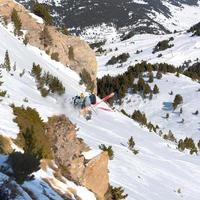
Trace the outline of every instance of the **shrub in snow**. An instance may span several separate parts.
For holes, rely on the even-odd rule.
[[[40,164],[39,160],[32,155],[27,153],[21,154],[23,153],[18,152],[14,152],[10,154],[7,161],[10,165],[12,169],[13,173],[11,173],[12,177],[13,175],[15,179],[18,183],[22,184],[25,180],[29,180],[33,178],[33,176],[31,176],[32,173],[38,170],[39,170],[39,164]]]
[[[133,150],[135,145],[135,143],[132,136],[131,137],[128,141],[128,148],[131,150]]]
[[[31,73],[36,79],[38,91],[39,89],[41,94],[44,98],[45,97],[50,93],[48,92],[54,93],[58,93],[56,94],[60,95],[64,94],[65,90],[65,88],[62,83],[57,77],[55,77],[48,72],[44,72],[44,75],[42,75],[42,70],[40,66],[41,65],[35,65],[37,64],[33,63],[33,67],[32,68]]]
[[[197,155],[197,147],[196,147],[194,142],[192,138],[187,138],[187,136],[184,140],[180,139],[182,140],[179,140],[178,145],[178,149],[181,151],[185,151],[183,150],[188,149],[190,152],[190,154],[196,153]]]
[[[110,160],[112,160],[114,157],[114,153],[112,149],[112,146],[105,147],[107,146],[103,144],[101,144],[100,146],[99,144],[99,149],[103,150],[101,151],[106,151],[108,154]]]
[[[7,93],[7,91],[4,91],[0,90],[0,97],[5,97],[5,96]]]
[[[183,103],[183,97],[179,94],[177,94],[174,99],[173,104],[173,109],[175,110],[176,109],[178,105]]]
[[[11,65],[9,55],[8,50],[6,50],[5,54],[3,67],[9,72],[11,69]]]
[[[154,78],[153,74],[154,73],[150,72],[148,74],[149,79],[148,82],[151,83],[153,82]]]
[[[128,147],[135,155],[139,153],[139,150],[137,150],[133,147],[135,147],[135,143],[132,136],[131,137],[128,141]]]
[[[145,82],[143,78],[139,77],[141,78],[138,79],[137,86],[139,92],[143,91],[145,86]]]
[[[29,153],[33,155],[39,159],[44,158],[51,159],[52,157],[52,152],[50,147],[50,143],[49,139],[45,136],[45,125],[41,118],[40,118],[39,114],[36,110],[29,107],[25,108],[21,107],[15,107],[13,104],[13,112],[16,117],[14,121],[17,123],[20,129],[20,132],[18,133],[16,141],[18,145],[24,149],[24,151]]]
[[[135,110],[131,117],[132,119],[136,121],[142,125],[147,125],[147,119],[145,114],[140,112],[139,110]]]
[[[185,75],[189,77],[194,80],[200,80],[200,62],[196,62],[198,63],[194,63],[192,66],[188,67],[184,72],[184,76]]]
[[[171,130],[170,129],[168,134],[164,134],[163,137],[166,141],[167,140],[174,142],[178,142],[177,141]]]
[[[153,94],[158,94],[159,93],[159,89],[157,85],[155,83],[153,90]]]
[[[194,37],[195,34],[196,36],[200,36],[200,22],[196,24],[190,28],[188,32],[192,32]]]
[[[154,47],[153,52],[154,53],[161,51],[163,51],[174,46],[173,44],[169,44],[169,42],[172,40],[168,39],[170,40],[165,40],[158,42],[156,46]]]
[[[143,97],[146,98],[146,95],[151,93],[151,89],[149,85],[149,84],[146,83],[144,86],[143,91]]]
[[[120,54],[120,55],[116,57],[117,56],[114,56],[108,61],[106,65],[113,65],[117,63],[123,63],[127,61],[130,56],[129,53],[124,53]]]
[[[123,200],[127,198],[128,196],[128,194],[124,194],[124,189],[121,187],[117,187],[109,186],[109,188],[105,196],[106,199],[113,200]]]
[[[150,121],[147,125],[147,127],[151,133],[153,129],[153,132],[157,133],[156,132],[157,126],[155,127]]]
[[[20,18],[16,9],[14,8],[12,11],[11,15],[11,19],[14,24],[15,30],[14,28],[14,33],[17,35],[21,35],[22,33],[21,29],[22,25]]]
[[[44,19],[42,20],[44,20],[46,24],[51,25],[53,21],[52,16],[51,16],[48,8],[46,4],[41,4],[36,1],[36,4],[35,2],[32,9],[33,13],[42,18]]]
[[[107,40],[103,40],[101,41],[89,44],[92,49],[98,48],[97,49],[104,45],[105,45],[106,41]]]

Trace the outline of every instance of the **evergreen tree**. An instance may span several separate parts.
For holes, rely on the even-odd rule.
[[[174,99],[173,105],[174,111],[176,109],[179,104],[183,103],[183,99],[181,95],[177,94]]]
[[[32,152],[35,147],[34,138],[33,139],[34,134],[33,127],[32,125],[30,130],[30,128],[26,128],[25,132],[22,133],[22,134],[24,138],[24,146],[23,148],[24,152],[31,154],[33,154],[33,152]],[[37,156],[36,154],[35,156]]]
[[[39,170],[39,163],[40,165],[39,159],[35,158],[33,155],[26,153],[16,152],[14,152],[9,155],[7,163],[8,162],[12,168],[12,170],[11,174],[15,179],[18,183],[22,184],[25,180],[29,180],[34,177],[33,176],[32,173]]]
[[[140,77],[137,84],[138,86],[138,91],[140,92],[144,90],[145,84],[145,83],[144,79]]]
[[[147,93],[148,95],[151,91],[151,89],[149,85],[147,84],[145,84],[144,87],[143,94],[145,99]]]
[[[9,71],[11,70],[11,67],[9,55],[8,51],[6,50],[4,61],[4,66],[8,72]]]
[[[114,153],[112,149],[112,146],[108,146],[108,148],[106,145],[102,144],[100,146],[99,144],[99,149],[103,150],[101,151],[106,151],[108,154],[110,160],[113,160],[114,156]]]
[[[162,73],[159,71],[157,71],[156,76],[157,79],[161,79],[162,77]]]
[[[151,83],[152,83],[154,79],[153,74],[152,72],[149,72],[148,77],[149,75],[149,79],[148,82]]]
[[[40,17],[44,19],[44,20],[47,25],[51,25],[53,23],[52,16],[51,16],[48,8],[47,5],[38,3],[35,3],[33,7],[33,13]]]
[[[135,143],[132,136],[131,137],[128,141],[128,146],[130,150],[134,150],[133,149],[135,145]]]
[[[15,8],[14,8],[11,15],[11,19],[14,24],[15,29],[14,32],[16,35],[20,35],[20,32],[22,25],[20,18]]]
[[[110,194],[111,192],[111,198],[108,199],[115,200],[123,200],[127,198],[128,196],[128,194],[124,194],[124,189],[121,187],[115,187],[111,186],[110,190],[111,190]]]
[[[158,94],[159,93],[159,89],[157,85],[155,83],[153,90],[153,94]]]

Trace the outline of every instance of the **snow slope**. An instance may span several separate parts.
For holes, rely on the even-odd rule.
[[[195,111],[200,109],[200,104],[198,103],[200,98],[200,93],[198,90],[200,87],[199,83],[193,81],[189,78],[182,75],[178,77],[173,74],[167,74],[162,76],[161,80],[154,78],[154,82],[149,84],[152,89],[155,83],[159,88],[160,93],[154,96],[152,100],[146,99],[144,100],[140,95],[136,94],[127,94],[121,106],[119,106],[119,109],[124,109],[127,113],[131,114],[138,109],[146,114],[148,120],[154,124],[158,124],[161,129],[164,133],[168,133],[169,129],[173,132],[177,139],[184,139],[185,137],[189,137],[193,138],[196,143],[200,140],[200,119],[198,115],[194,115]],[[172,107],[172,103],[174,100],[176,94],[180,94],[183,98],[183,104],[173,111]],[[168,119],[165,118],[167,113],[170,115]],[[184,113],[180,114],[180,109],[181,107]],[[169,95],[171,91],[173,91],[173,95]],[[184,119],[184,123],[181,123],[182,119]],[[148,78],[145,79],[148,80]]]
[[[159,63],[163,62],[177,66],[177,67],[181,65],[186,61],[190,60],[193,62],[198,58],[200,58],[200,44],[199,37],[195,36],[191,37],[192,33],[178,32],[180,33],[172,34],[158,35],[148,34],[136,35],[129,39],[124,41],[122,41],[118,38],[113,41],[111,40],[112,36],[108,35],[107,39],[108,43],[101,47],[107,51],[101,55],[97,55],[97,59],[99,67],[98,72],[98,78],[102,77],[107,74],[113,75],[113,76],[126,71],[128,67],[142,61],[146,61],[150,63]],[[106,64],[111,57],[119,55],[123,53],[129,53],[130,57],[127,61],[121,65],[120,64],[110,65],[107,66]],[[154,48],[159,41],[168,40],[171,36],[175,39],[169,43],[175,45],[171,48],[169,48],[164,51],[160,51],[154,54],[152,53]],[[162,57],[158,57],[159,54],[162,54]],[[140,50],[142,52],[135,53]]]
[[[64,113],[80,128],[78,135],[86,141],[94,150],[98,150],[98,145],[102,144],[112,145],[115,155],[114,159],[109,164],[110,179],[111,184],[124,187],[129,196],[127,200],[166,200],[170,199],[177,200],[181,199],[186,200],[199,200],[200,192],[199,188],[200,180],[199,156],[191,156],[185,153],[179,152],[174,145],[149,132],[130,119],[118,112],[109,112],[97,110],[92,116],[92,120],[88,121],[79,116],[78,112],[74,110],[68,99],[85,89],[79,85],[79,78],[76,73],[56,62],[51,60],[45,53],[40,51],[36,48],[29,46],[26,47],[4,28],[0,24],[0,38],[4,38],[0,42],[0,62],[3,62],[5,51],[8,49],[12,63],[16,62],[17,68],[16,72],[11,71],[12,75],[1,69],[4,83],[0,88],[8,91],[9,97],[7,95],[0,103],[1,107],[0,120],[0,133],[14,138],[18,132],[17,125],[12,121],[13,117],[12,111],[9,106],[10,102],[19,105],[27,105],[37,109],[44,120],[51,115]],[[50,96],[46,98],[41,97],[33,78],[29,74],[33,62],[40,64],[45,70],[49,71],[60,79],[66,87],[66,92],[62,97],[54,96]],[[127,141],[132,135],[140,154],[134,155],[127,147]],[[26,72],[21,78],[19,75],[25,67]],[[28,102],[22,101],[26,97]],[[89,195],[85,199],[90,200]]]

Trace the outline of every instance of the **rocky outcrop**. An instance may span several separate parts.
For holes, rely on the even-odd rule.
[[[104,199],[104,196],[106,192],[108,189],[108,156],[106,152],[104,152],[99,155],[95,157],[91,160],[88,162],[83,175],[82,184],[86,186],[87,188],[93,190],[91,191],[95,191],[96,194],[99,194],[99,199]]]
[[[66,66],[68,66],[75,71],[79,73],[85,68],[90,74],[92,79],[95,83],[95,87],[96,86],[96,82],[97,64],[95,54],[86,42],[82,40],[78,37],[65,35],[58,31],[55,27],[51,26],[47,26],[44,24],[38,23],[35,18],[33,18],[25,8],[21,5],[17,3],[12,0],[0,0],[0,15],[9,22],[11,21],[11,13],[14,7],[17,11],[22,23],[22,29],[26,31],[26,37],[28,41],[31,45],[35,46],[43,50],[53,58],[59,61]],[[49,44],[44,44],[43,37],[47,37],[47,43]],[[49,34],[45,35],[42,34]]]
[[[69,119],[63,115],[61,116],[56,116],[49,119],[46,129],[46,135],[50,138],[54,155],[55,162],[62,170],[63,175],[77,183],[86,187],[96,194],[97,198],[103,200],[105,194],[108,189],[109,180],[108,175],[108,156],[106,152],[100,154],[90,160],[86,160],[82,153],[88,151],[89,147],[84,143],[84,141],[76,136],[76,127],[71,123]]]

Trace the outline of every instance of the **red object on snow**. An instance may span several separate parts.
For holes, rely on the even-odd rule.
[[[108,95],[103,98],[102,99],[101,101],[96,103],[94,106],[96,106],[103,102],[105,102],[114,96],[115,94],[113,91],[112,93]]]

